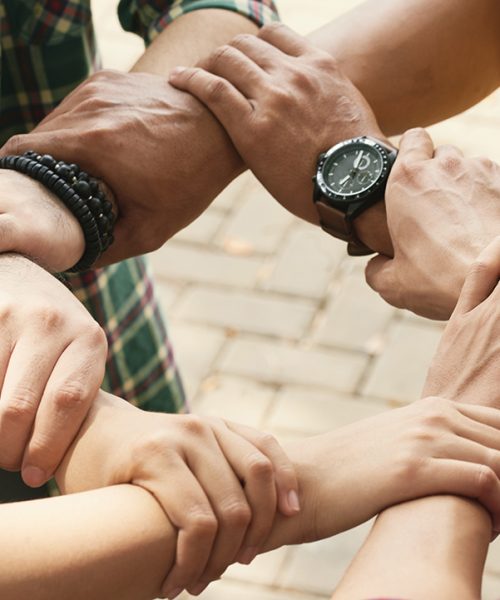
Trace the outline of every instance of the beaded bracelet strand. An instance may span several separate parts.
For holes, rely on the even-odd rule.
[[[113,228],[116,218],[113,212],[113,206],[99,186],[98,181],[83,171],[75,164],[69,164],[56,159],[49,155],[42,155],[34,151],[27,151],[21,156],[7,156],[0,159],[0,167],[17,171],[37,180],[58,197],[77,219],[83,231],[85,242],[85,251],[79,262],[67,271],[74,272],[88,270],[111,244],[113,240]]]

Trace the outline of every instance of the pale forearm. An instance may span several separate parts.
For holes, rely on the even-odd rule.
[[[333,600],[350,600],[362,598],[389,597],[416,600],[477,600],[480,596],[481,579],[488,546],[491,536],[491,519],[484,509],[475,502],[455,497],[438,496],[410,502],[390,508],[379,516],[366,542],[356,557],[333,595]]]
[[[171,564],[175,547],[174,533],[158,503],[148,492],[133,486],[117,486],[81,494],[0,506],[0,544],[2,559],[0,566],[0,595],[3,600],[18,600],[23,597],[38,600],[61,600],[69,598],[76,600],[120,598],[120,600],[150,600],[158,595],[163,577]]]
[[[499,86],[500,80],[500,4],[495,0],[478,0],[474,2],[450,0],[368,0],[339,19],[326,25],[309,36],[310,40],[336,57],[345,73],[362,92],[372,107],[384,132],[388,135],[399,133],[413,126],[425,126],[458,113],[477,102]]]

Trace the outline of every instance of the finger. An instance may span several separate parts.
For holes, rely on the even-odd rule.
[[[434,145],[432,140],[427,131],[422,128],[415,128],[407,131],[401,138],[399,145],[399,151],[395,167],[397,168],[398,162],[412,163],[430,159],[433,157]]]
[[[467,275],[456,306],[454,314],[464,314],[470,311],[476,307],[492,294],[493,290],[497,287],[500,276],[500,236],[497,236],[481,253],[478,258],[473,264]]]
[[[428,468],[428,476],[424,478],[426,483],[419,492],[419,496],[424,496],[440,494],[452,494],[476,499],[483,504],[492,516],[495,531],[500,530],[500,482],[494,471],[486,465],[449,459],[439,459],[435,461],[429,461]]]
[[[106,356],[106,346],[97,340],[96,336],[92,335],[87,338],[78,338],[63,353],[56,364],[48,380],[35,420],[32,434],[23,457],[22,476],[27,485],[37,487],[52,477],[79,430],[98,391],[104,376]]]
[[[258,37],[279,49],[283,52],[291,56],[300,56],[310,51],[311,45],[306,39],[282,23],[273,23],[263,27],[259,32]]]
[[[278,501],[278,507],[284,516],[295,516],[300,510],[300,506],[298,484],[294,466],[278,442],[272,435],[260,432],[250,427],[230,422],[227,423],[228,428],[239,435],[245,438],[263,453],[270,461],[274,469]]]
[[[37,411],[47,382],[54,366],[64,349],[65,340],[55,343],[53,339],[41,340],[47,343],[40,349],[40,340],[30,336],[20,339],[13,350],[8,364],[4,382],[0,395],[0,464],[6,468],[19,468],[25,449],[29,439]]]
[[[241,92],[241,94],[247,98],[258,98],[269,83],[269,75],[263,70],[253,61],[237,48],[229,45],[226,45],[216,50],[202,65],[205,70],[228,81]]]
[[[231,41],[230,45],[238,49],[263,70],[267,72],[274,70],[280,70],[285,63],[289,64],[291,60],[289,56],[273,45],[254,35],[244,34],[240,34]]]
[[[466,436],[477,441],[490,448],[500,450],[500,411],[496,408],[484,406],[461,403],[455,403],[456,408],[460,414],[467,418],[466,423],[475,429],[470,430],[477,433],[471,433]],[[480,437],[483,433],[484,437]]]
[[[368,285],[382,297],[385,301],[394,306],[400,308],[406,307],[401,297],[399,281],[394,264],[394,260],[381,255],[378,255],[369,260],[365,268],[365,278]]]
[[[210,557],[197,585],[190,585],[186,588],[192,593],[201,593],[200,585],[205,586],[211,581],[219,578],[230,564],[234,562],[237,555],[240,551],[249,525],[252,519],[252,512],[246,498],[241,484],[219,445],[214,434],[211,430],[209,434],[204,437],[204,453],[195,452],[188,456],[188,462],[193,473],[200,484],[209,500],[218,523],[217,535],[215,539]]]
[[[225,456],[239,479],[243,482],[245,495],[251,508],[252,520],[248,528],[240,551],[237,560],[245,564],[249,564],[257,554],[269,536],[276,513],[277,505],[277,493],[273,463],[254,444],[229,429],[224,423],[221,427],[214,428],[217,440]]]
[[[134,479],[132,483],[139,485],[152,493],[161,505],[170,521],[179,530],[177,542],[175,562],[162,585],[162,596],[173,597],[193,582],[198,581],[209,559],[217,530],[217,521],[207,497],[196,478],[179,456],[172,452],[158,457],[154,462],[150,459],[148,465],[151,475],[146,474],[142,477]]]
[[[169,77],[169,82],[177,88],[190,93],[207,106],[228,132],[234,131],[253,111],[252,106],[242,94],[230,83],[226,80],[213,74],[198,68],[180,68],[173,69]]]

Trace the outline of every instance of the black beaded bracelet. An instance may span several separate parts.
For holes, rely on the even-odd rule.
[[[70,164],[57,160],[49,155],[42,155],[34,151],[27,151],[21,156],[7,156],[0,159],[0,167],[20,172],[40,182],[58,197],[77,219],[83,231],[85,242],[85,251],[80,260],[69,271],[74,272],[90,269],[103,252],[113,243],[113,228],[116,218],[113,212],[113,206],[99,186],[98,181],[83,171],[75,164]]]

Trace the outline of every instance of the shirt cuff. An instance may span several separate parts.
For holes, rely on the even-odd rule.
[[[233,11],[247,17],[260,27],[271,22],[280,20],[274,0],[176,0],[172,2],[144,2],[144,0],[121,0],[118,7],[118,16],[123,29],[140,35],[144,40],[148,44],[172,22],[177,18],[192,11],[207,9],[221,9]]]

